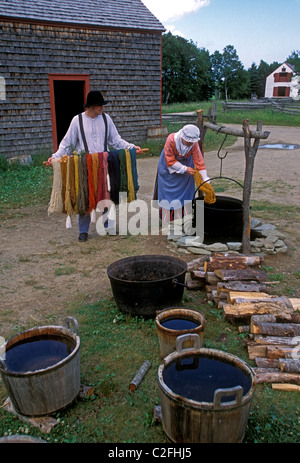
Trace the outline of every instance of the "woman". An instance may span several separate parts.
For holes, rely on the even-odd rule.
[[[158,200],[161,213],[162,220],[166,222],[181,219],[185,215],[192,213],[192,201],[195,191],[195,185],[194,174],[198,171],[201,175],[203,181],[209,181],[203,157],[199,147],[200,132],[197,126],[190,124],[185,126],[177,132],[169,135],[167,139],[159,160],[154,198]]]

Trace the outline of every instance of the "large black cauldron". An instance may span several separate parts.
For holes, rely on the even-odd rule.
[[[243,204],[241,200],[224,196],[216,196],[216,202],[213,204],[204,204],[204,233],[209,237],[221,237],[225,239],[242,239],[243,221]]]
[[[135,316],[154,317],[157,311],[177,304],[181,302],[183,294],[187,267],[186,263],[176,258],[163,255],[144,255],[125,258],[113,263],[108,267],[107,272],[110,281],[113,294],[117,305],[120,310]]]
[[[222,241],[235,239],[236,240],[242,240],[243,224],[243,201],[226,196],[220,196],[216,195],[216,202],[212,204],[208,204],[204,203],[204,242],[217,238]],[[199,186],[194,195],[193,202],[193,226],[196,227],[197,209],[197,202],[201,200],[203,201],[203,198],[195,198]],[[221,178],[233,181],[243,188],[243,186],[236,180],[225,177],[215,177],[210,180]]]

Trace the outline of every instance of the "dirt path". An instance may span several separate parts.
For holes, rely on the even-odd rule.
[[[23,329],[28,326],[61,322],[67,312],[72,313],[72,304],[82,300],[93,302],[111,296],[110,285],[106,272],[107,266],[120,258],[135,254],[168,254],[175,255],[187,261],[196,256],[183,254],[168,244],[165,236],[99,236],[92,224],[89,242],[80,244],[77,239],[78,234],[77,217],[72,217],[73,229],[65,230],[65,216],[47,216],[47,207],[22,209],[12,218],[5,221],[0,228],[1,236],[0,266],[1,284],[1,309],[0,314],[1,336],[8,337],[15,330]],[[252,199],[264,200],[285,205],[300,205],[300,150],[283,150],[259,149],[255,165]],[[299,232],[300,216],[295,216],[293,223],[284,219],[275,225],[286,233],[289,246],[289,255],[274,256],[270,257],[272,264],[283,269],[287,268],[300,269]],[[137,198],[151,202],[158,157],[138,160],[138,166],[140,190]],[[228,149],[228,154],[223,163],[223,174],[243,181],[244,167],[243,139],[239,139],[235,145]],[[263,127],[271,132],[266,143],[287,143],[300,144],[300,128]],[[205,153],[206,166],[210,177],[219,175],[220,163],[215,152]]]

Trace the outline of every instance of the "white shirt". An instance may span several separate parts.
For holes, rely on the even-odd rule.
[[[89,151],[89,153],[97,153],[105,151],[105,126],[102,114],[94,118],[90,118],[83,111],[82,115],[84,131]],[[72,120],[68,130],[65,136],[61,142],[57,151],[57,152],[52,155],[53,158],[60,158],[66,154],[68,155],[72,153],[74,149],[79,153],[85,150],[81,134],[78,114]],[[133,148],[135,145],[123,140],[119,134],[110,116],[106,113],[107,125],[107,139],[108,145],[117,150]]]

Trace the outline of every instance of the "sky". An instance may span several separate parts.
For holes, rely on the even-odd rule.
[[[262,59],[269,64],[275,61],[281,65],[294,50],[300,50],[300,29],[299,25],[300,13],[300,0],[142,0],[147,7],[165,27],[169,31],[174,35],[179,35],[188,40],[192,40],[199,48],[204,48],[212,54],[217,50],[222,53],[224,48],[228,45],[233,45],[245,69],[247,69],[254,63],[258,66]]]

